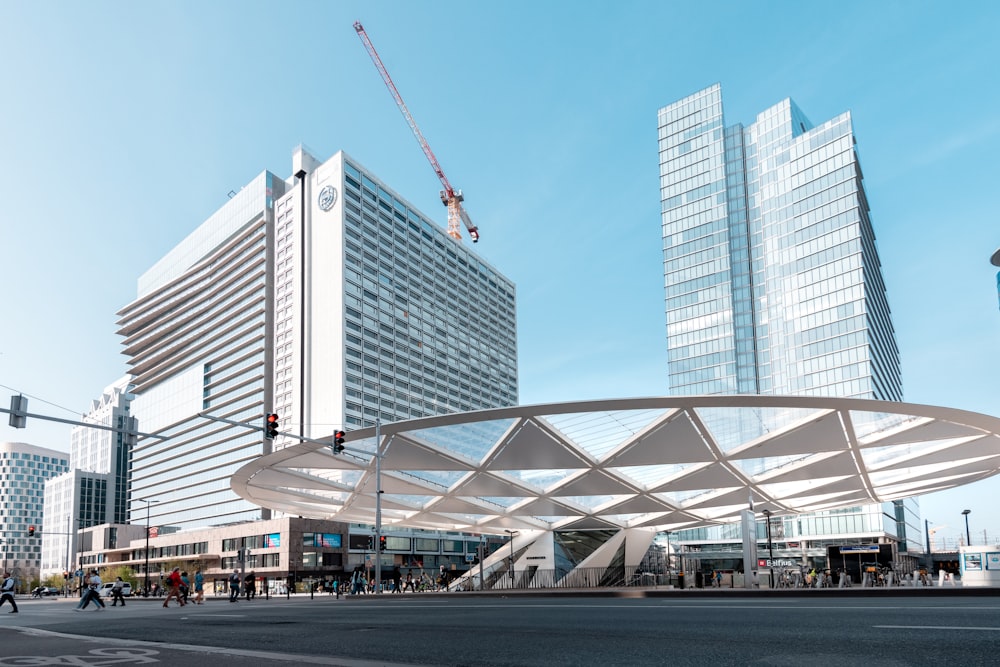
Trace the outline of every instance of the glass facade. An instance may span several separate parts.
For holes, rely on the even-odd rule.
[[[900,400],[902,396],[900,366],[849,112],[814,128],[790,99],[760,113],[753,125],[725,127],[720,87],[716,85],[662,109],[659,114],[659,144],[670,390],[678,394],[750,393],[849,397]]]
[[[271,194],[277,189],[283,193],[284,181],[264,171],[139,280],[139,298],[120,312],[120,329],[134,382],[132,410],[144,432],[162,437],[140,437],[131,455],[131,520],[145,523],[147,506],[141,499],[151,499],[150,523],[156,527],[262,519],[261,509],[233,495],[228,482],[234,469],[264,452],[261,431],[199,418],[200,412],[236,422],[258,424],[265,409],[270,370],[266,342],[269,337],[267,236]]]
[[[850,116],[847,112],[815,127],[789,98],[759,114],[751,125],[725,125],[721,87],[717,84],[660,109],[658,118],[665,297],[670,386],[673,394],[778,394],[902,400],[901,368]],[[820,539],[859,534],[900,537],[900,550],[919,549],[919,541],[908,543],[909,535],[919,536],[916,502],[859,507],[849,511],[788,517],[790,535]],[[743,419],[705,423],[720,441],[767,433],[766,418],[755,411]],[[680,541],[725,540],[729,526],[677,533]]]
[[[463,246],[451,239],[439,225],[433,224],[358,165],[344,161],[344,309],[346,385],[345,422],[348,426],[372,426],[380,414],[382,423],[437,414],[516,405],[518,396],[515,302],[515,285]]]

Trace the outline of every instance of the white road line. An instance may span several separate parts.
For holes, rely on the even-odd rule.
[[[944,626],[894,625],[875,625],[871,627],[882,629],[906,629],[929,630],[957,630],[980,631],[1000,631],[1000,627],[955,626]]]
[[[89,643],[134,647],[142,647],[163,650],[172,650],[213,655],[225,655],[302,664],[331,666],[332,667],[426,667],[418,665],[330,656],[317,656],[237,649],[221,647],[163,643],[135,640],[75,635],[31,628],[11,628],[27,635],[57,637],[78,640]]]

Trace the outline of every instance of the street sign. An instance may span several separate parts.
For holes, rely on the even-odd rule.
[[[473,554],[465,554],[465,562],[470,564],[474,562],[475,560],[475,555]]]

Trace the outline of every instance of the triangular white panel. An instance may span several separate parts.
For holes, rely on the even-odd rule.
[[[496,513],[497,508],[486,503],[480,504],[474,501],[456,497],[444,497],[439,502],[431,503],[426,507],[427,511],[438,513],[473,514],[491,514]]]
[[[685,411],[676,414],[668,421],[640,435],[637,440],[624,446],[621,450],[614,453],[605,461],[605,465],[617,467],[693,463],[705,460],[710,453],[701,436]]]
[[[727,456],[732,459],[746,459],[800,455],[821,452],[848,450],[849,445],[838,412],[830,412],[818,418],[789,431],[772,436],[764,436],[745,446],[736,449]]]
[[[972,436],[983,435],[984,431],[964,425],[940,420],[928,419],[906,425],[901,429],[895,429],[883,434],[874,434],[865,438],[862,443],[862,447],[878,447],[946,439],[953,439]]]
[[[597,470],[592,470],[579,475],[572,479],[563,483],[550,491],[549,495],[556,496],[579,496],[602,495],[614,495],[635,493],[638,489],[621,481],[613,476]]]
[[[404,437],[396,436],[384,456],[382,464],[383,469],[411,470],[467,470],[473,467],[452,455],[446,455],[414,441]]]
[[[726,493],[713,495],[710,499],[693,499],[696,501],[689,504],[684,504],[684,510],[700,509],[708,506],[737,505],[742,502],[745,507],[749,507],[750,499],[753,495],[753,502],[756,503],[764,499],[760,495],[745,488],[739,488]]]
[[[343,489],[345,485],[295,471],[290,471],[278,468],[261,470],[257,476],[257,482],[262,485],[307,489]]]
[[[670,481],[649,491],[654,492],[671,492],[730,487],[745,484],[745,481],[737,477],[726,467],[719,463],[715,463],[685,476]]]
[[[969,441],[963,441],[953,446],[931,450],[927,447],[919,448],[914,444],[897,445],[894,449],[898,450],[896,460],[886,459],[884,451],[880,452],[884,458],[873,465],[869,460],[867,454],[868,450],[862,450],[862,454],[871,469],[885,470],[911,467],[915,465],[937,464],[945,465],[955,461],[974,458],[982,460],[984,456],[995,455],[1000,455],[1000,439],[995,436],[977,437]],[[917,453],[910,452],[909,449],[916,449]]]
[[[833,454],[818,454],[804,462],[798,463],[786,472],[781,472],[765,479],[758,480],[758,484],[802,480],[823,477],[846,475],[858,475],[858,470],[851,452]]]
[[[604,530],[616,528],[621,528],[621,524],[596,517],[591,516],[576,520],[571,519],[565,522],[561,522],[554,525],[560,530]]]
[[[425,485],[412,478],[405,478],[390,474],[382,474],[381,486],[383,493],[401,495],[424,495],[429,493],[440,494],[441,488],[429,484]]]
[[[500,450],[493,454],[490,466],[493,470],[519,470],[587,468],[591,465],[579,455],[570,451],[567,443],[556,439],[554,435],[542,429],[533,421],[528,420],[513,432]]]
[[[457,495],[472,496],[526,497],[530,497],[536,494],[527,490],[522,486],[504,478],[502,473],[491,474],[483,473],[467,479],[457,484],[450,492]]]
[[[516,506],[513,511],[517,513],[527,514],[537,516],[579,516],[584,514],[584,512],[546,498],[540,498]]]
[[[601,509],[602,513],[615,515],[660,512],[664,512],[673,509],[658,500],[645,496],[637,496],[624,502],[605,507]]]

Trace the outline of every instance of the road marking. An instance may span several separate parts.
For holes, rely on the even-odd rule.
[[[318,656],[237,649],[222,647],[164,643],[138,640],[96,637],[88,635],[76,635],[32,628],[18,628],[11,629],[28,635],[46,637],[58,637],[95,643],[129,647],[145,647],[162,651],[173,650],[194,653],[234,656],[299,664],[320,665],[335,667],[427,667],[406,663],[391,663],[380,660],[376,661],[330,656]],[[70,664],[41,662],[32,664]]]
[[[894,625],[875,625],[874,628],[885,629],[907,629],[930,630],[958,630],[981,631],[1000,631],[1000,627],[987,627],[965,626],[944,626]]]

